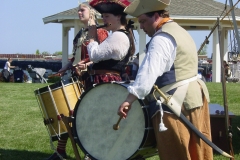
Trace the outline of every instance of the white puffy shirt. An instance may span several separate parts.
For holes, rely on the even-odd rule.
[[[129,93],[133,94],[134,95],[140,99],[144,99],[150,92],[157,78],[163,74],[165,72],[169,71],[174,62],[176,55],[176,48],[177,46],[175,41],[173,37],[166,33],[158,34],[161,30],[161,29],[156,32],[152,38],[150,43],[146,54],[139,68],[137,76],[133,84],[134,85],[129,86],[128,89]]]
[[[102,43],[99,44],[95,41],[88,44],[87,48],[90,60],[91,61],[92,61],[95,63],[99,62],[99,61],[111,59],[117,60],[121,60],[127,55],[130,45],[129,39],[126,34],[120,31],[115,31],[105,39]]]

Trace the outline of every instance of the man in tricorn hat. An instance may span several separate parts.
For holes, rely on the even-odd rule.
[[[135,0],[123,11],[130,15],[137,17],[141,28],[151,39],[146,47],[146,55],[139,69],[134,84],[128,87],[129,94],[124,102],[119,106],[118,114],[126,118],[131,107],[131,104],[137,99],[142,99],[146,98],[149,102],[149,111],[152,121],[156,138],[159,156],[161,160],[212,160],[213,156],[212,149],[204,142],[191,130],[165,105],[155,99],[151,90],[154,84],[158,86],[166,95],[170,95],[179,105],[177,106],[180,112],[187,117],[192,124],[209,139],[211,140],[210,118],[208,105],[209,99],[208,91],[203,81],[197,79],[198,61],[197,52],[195,44],[189,33],[175,22],[169,18],[169,13],[164,9],[170,4],[170,0]]]

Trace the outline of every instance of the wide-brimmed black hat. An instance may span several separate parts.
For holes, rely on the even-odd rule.
[[[126,13],[123,12],[124,10],[130,3],[128,0],[91,0],[89,4],[96,10],[100,13],[102,14],[103,13],[111,13],[115,15],[124,14]]]

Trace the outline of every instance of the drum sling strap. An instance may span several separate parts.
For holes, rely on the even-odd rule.
[[[188,88],[190,82],[197,80],[197,76],[187,79],[171,84],[165,86],[160,89],[167,97],[171,96],[170,100],[168,100],[174,104],[173,108],[174,108],[173,112],[179,117],[181,113],[181,108],[187,92]],[[160,96],[159,93],[155,92],[153,94],[154,97],[160,97],[160,100],[157,100],[157,104],[159,105],[161,114],[159,127],[159,131],[164,131],[167,129],[162,121],[163,114],[163,110],[161,104],[164,100],[163,97]],[[176,90],[173,95],[166,94],[168,93],[166,92],[176,88]]]

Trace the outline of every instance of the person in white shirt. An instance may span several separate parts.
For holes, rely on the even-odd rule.
[[[18,66],[11,66],[12,58],[8,58],[7,62],[6,62],[4,67],[2,71],[2,75],[4,79],[5,82],[9,82],[10,80],[11,73],[10,70],[11,68],[15,68]]]
[[[10,72],[11,67],[12,68],[15,68],[17,66],[11,66],[12,58],[8,58],[7,62],[5,64],[4,69],[8,70]]]
[[[155,95],[152,90],[154,84],[166,94],[170,95],[172,99],[177,100],[179,105],[176,106],[181,113],[188,118],[191,123],[211,141],[211,134],[209,110],[208,106],[209,96],[207,89],[203,81],[197,78],[197,74],[198,62],[196,46],[193,40],[187,31],[181,27],[169,17],[169,13],[164,9],[170,4],[170,0],[135,0],[123,11],[132,16],[137,17],[141,28],[151,39],[147,45],[146,54],[139,68],[138,73],[134,82],[128,89],[129,94],[123,103],[119,105],[118,116],[125,118],[131,115],[131,106],[134,101],[138,99],[146,99],[149,103],[149,116],[151,119],[156,139],[159,158],[162,160],[181,160],[186,159],[203,160],[213,160],[212,148],[200,139],[193,131],[188,128],[170,108],[160,101],[160,97]],[[126,124],[128,119],[124,120]],[[164,89],[171,88],[168,90]]]
[[[84,89],[86,89],[90,86],[88,84],[84,83],[85,79],[89,79],[88,76],[87,71],[86,73],[87,66],[91,64],[88,54],[87,49],[87,45],[89,44],[88,31],[85,30],[89,27],[88,26],[89,18],[91,17],[93,19],[93,23],[96,24],[96,19],[99,14],[98,12],[89,5],[89,2],[83,2],[78,5],[78,14],[80,22],[84,25],[79,32],[75,37],[73,41],[73,58],[64,66],[59,70],[57,74],[62,77],[67,70],[71,70],[72,72],[71,76],[74,77],[78,77],[81,82],[83,83]],[[45,159],[46,160],[59,160],[62,158],[66,158],[68,157],[66,152],[67,142],[69,137],[64,135],[65,136],[61,136],[58,140],[56,152],[55,151],[52,155]],[[99,42],[100,43],[105,40],[105,39],[108,35],[107,31],[101,28],[99,28],[96,32],[97,36],[96,38]]]
[[[134,37],[133,39],[132,26],[133,28],[131,21],[127,22],[126,18],[127,14],[122,11],[131,3],[127,0],[111,0],[107,1],[103,0],[92,0],[89,4],[100,13],[101,13],[104,24],[109,24],[105,28],[107,31],[111,31],[111,34],[101,43],[96,42],[96,26],[93,20],[90,20],[89,27],[89,34],[90,42],[88,46],[87,46],[89,57],[93,64],[89,72],[92,77],[92,83],[96,83],[116,81],[122,81],[121,76],[125,70],[125,65],[129,62],[129,58],[134,54],[135,50]]]

